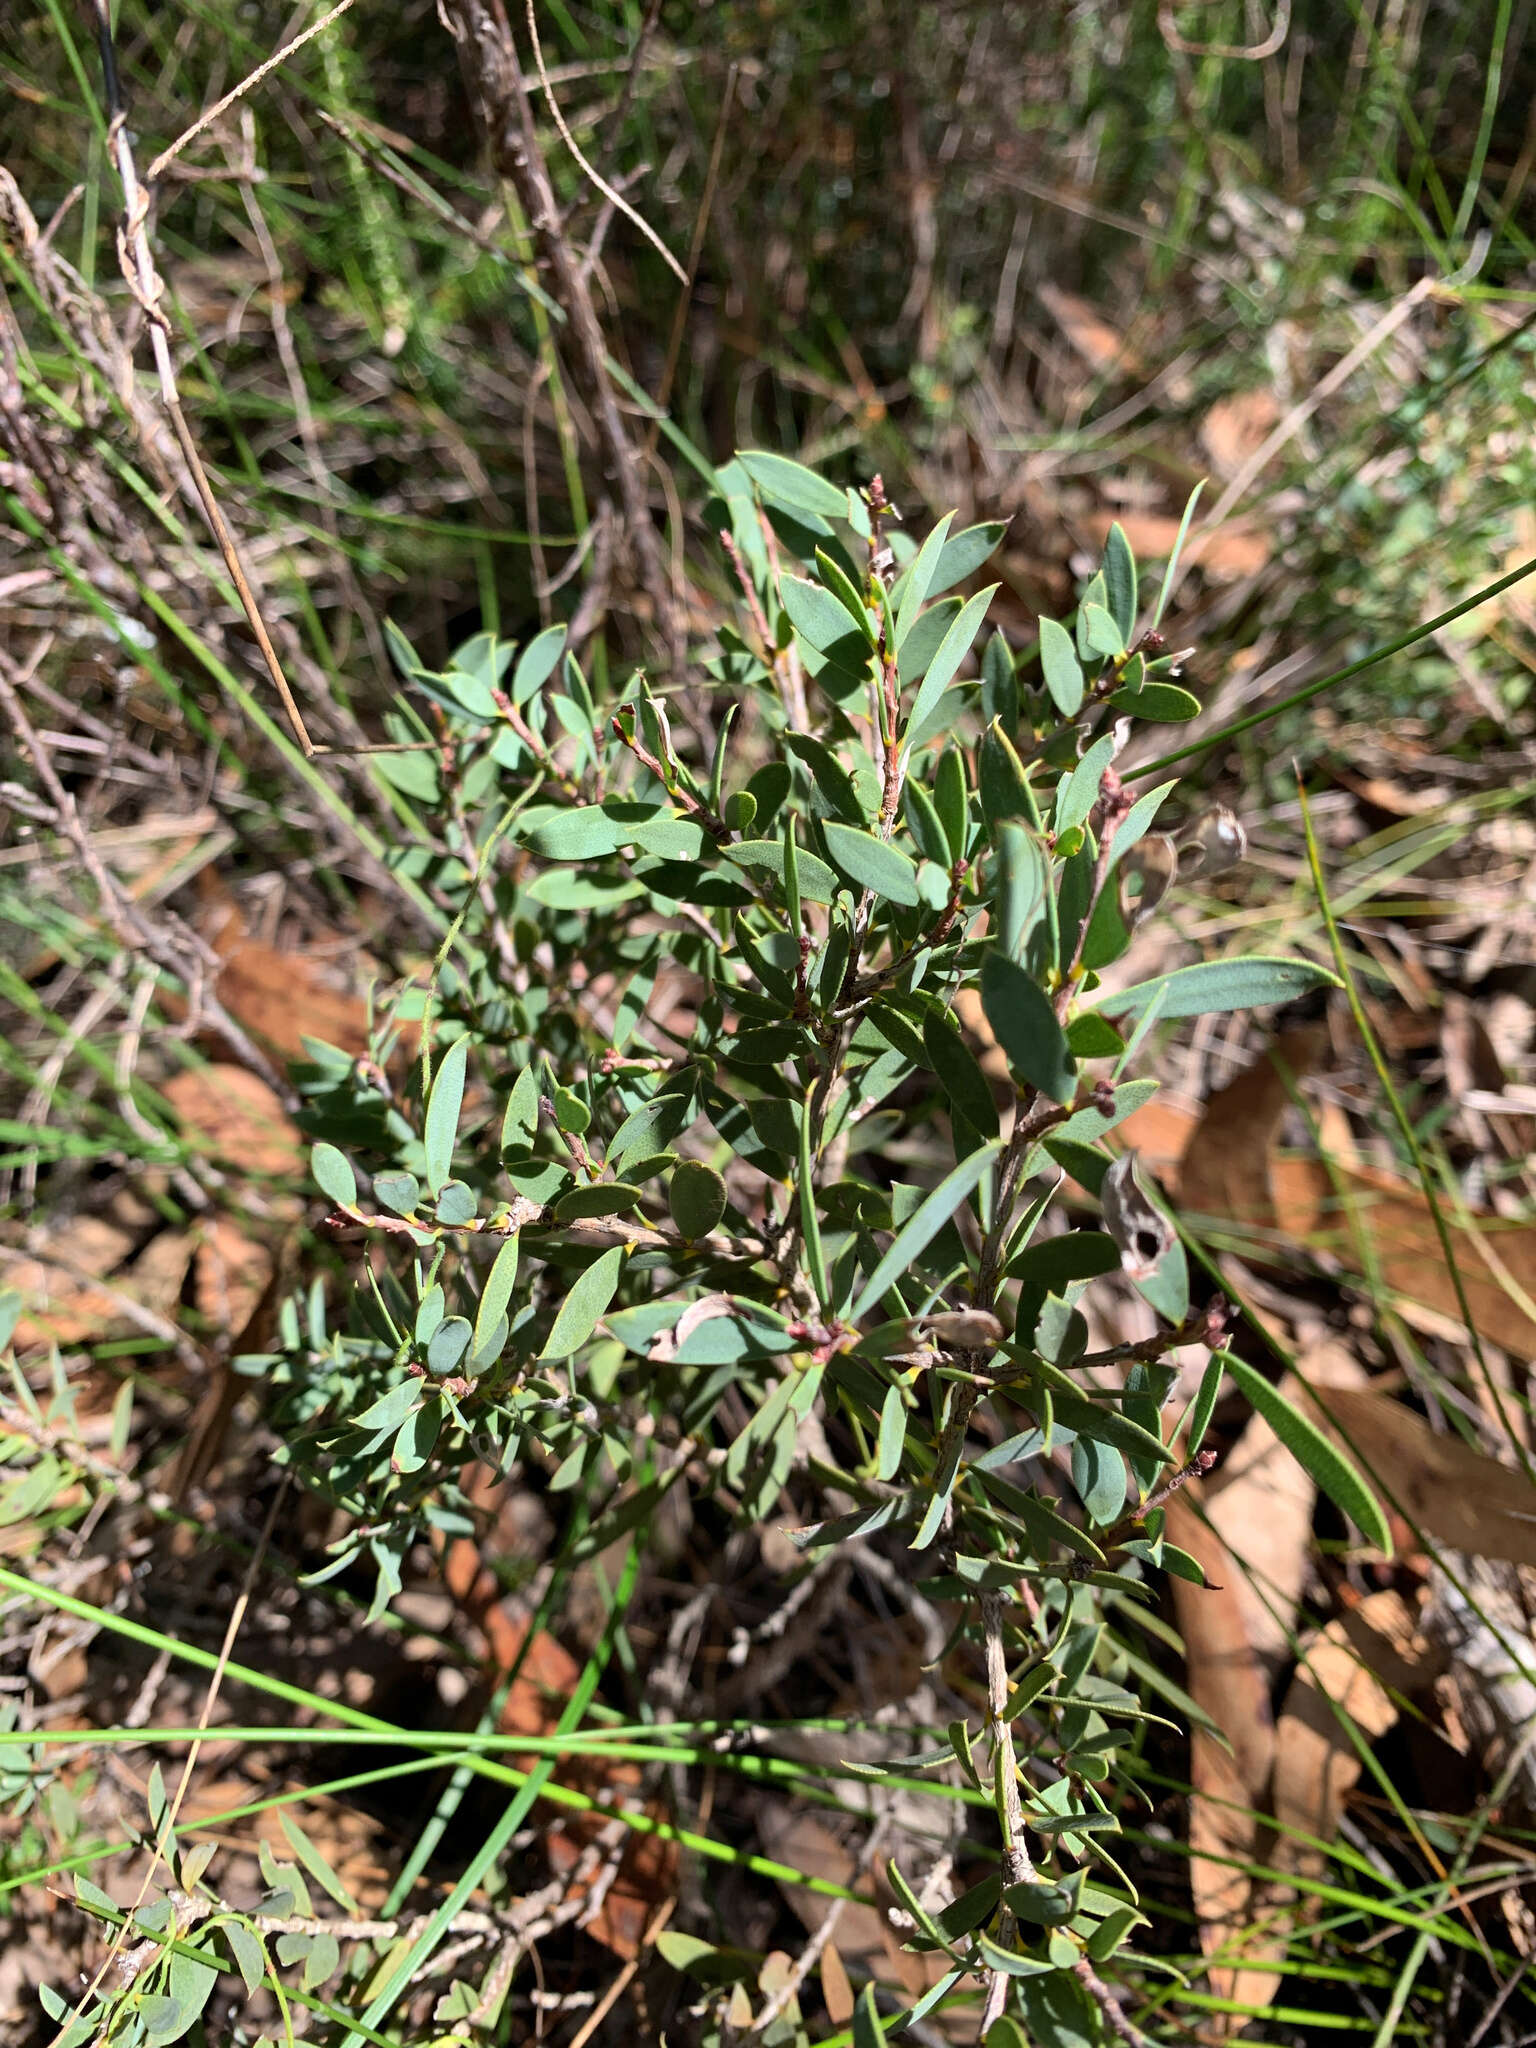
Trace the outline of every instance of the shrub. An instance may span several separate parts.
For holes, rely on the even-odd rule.
[[[1118,1757],[1147,1719],[1147,1675],[1114,1626],[1163,1571],[1200,1575],[1165,1539],[1160,1501],[1194,1467],[1223,1366],[1218,1351],[1189,1413],[1168,1412],[1174,1343],[1221,1340],[1221,1310],[1192,1305],[1184,1249],[1160,1198],[1104,1140],[1156,1086],[1127,1072],[1155,1020],[1285,1000],[1331,979],[1306,960],[1204,961],[1108,996],[1100,982],[1179,865],[1162,783],[1132,797],[1113,764],[1133,726],[1194,716],[1118,527],[1070,625],[1046,621],[1026,663],[994,632],[968,678],[995,584],[966,595],[1001,533],[942,520],[917,546],[900,529],[879,485],[846,491],[783,457],[746,453],[719,471],[722,541],[741,604],[700,684],[633,676],[616,702],[600,702],[557,627],[517,649],[480,634],[439,674],[394,644],[408,687],[396,735],[429,734],[432,750],[382,757],[402,800],[446,822],[459,854],[399,856],[458,910],[431,977],[389,1005],[367,1062],[317,1048],[306,1082],[330,1229],[368,1247],[342,1323],[291,1309],[279,1350],[241,1365],[275,1383],[288,1460],[350,1518],[324,1575],[367,1562],[384,1606],[413,1543],[471,1527],[462,1474],[531,1458],[588,1508],[579,1556],[646,1528],[670,1488],[712,1493],[748,1526],[786,1518],[807,1557],[878,1536],[982,1648],[988,1708],[901,1768],[944,1770],[995,1807],[1000,1845],[989,1873],[946,1907],[919,1903],[922,1872],[891,1869],[917,1947],[949,1952],[939,1997],[984,1980],[993,2016],[1009,2005],[1042,2042],[1091,2035],[1112,1995],[1098,1977],[1144,1916],[1116,1855]],[[1161,1336],[1133,1353],[1086,1356],[1085,1287],[1122,1272],[1159,1314]],[[1058,1228],[1066,1177],[1101,1199],[1103,1228]],[[988,1075],[958,1014],[983,1019],[1008,1065],[1005,1088]],[[1184,860],[1206,858],[1232,831],[1186,834]]]

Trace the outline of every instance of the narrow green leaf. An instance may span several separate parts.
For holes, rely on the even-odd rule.
[[[313,1177],[323,1192],[339,1209],[356,1209],[358,1194],[355,1174],[350,1162],[336,1146],[322,1141],[313,1146],[311,1156],[311,1169]]]
[[[1386,1516],[1358,1469],[1331,1440],[1260,1373],[1227,1351],[1216,1354],[1238,1387],[1320,1488],[1359,1528],[1368,1541],[1390,1556],[1394,1547]]]
[[[976,1187],[998,1152],[1001,1140],[992,1140],[965,1159],[927,1196],[897,1234],[851,1309],[851,1319],[857,1321],[879,1302],[890,1286],[912,1265]]]
[[[514,669],[511,694],[515,703],[521,705],[536,693],[557,667],[564,648],[567,630],[563,623],[542,630],[523,650]]]
[[[783,841],[775,839],[740,842],[722,849],[725,858],[739,866],[766,869],[783,883],[785,856]],[[798,860],[799,893],[804,900],[829,905],[837,895],[838,883],[835,873],[824,861],[802,850]]]
[[[882,1403],[877,1450],[877,1477],[884,1483],[893,1482],[899,1473],[905,1442],[907,1410],[900,1387],[893,1383],[888,1387]]]
[[[916,869],[910,858],[894,846],[864,831],[829,820],[823,827],[828,849],[837,864],[855,883],[898,905],[915,906],[919,901]]]
[[[1212,1354],[1204,1371],[1199,1388],[1190,1403],[1184,1423],[1187,1456],[1192,1457],[1200,1450],[1220,1393],[1223,1367],[1221,1353]]]
[[[225,1939],[248,1994],[255,1994],[266,1974],[266,1965],[264,1953],[258,1933],[246,1922],[236,1918],[220,1925],[219,1931]]]
[[[1129,645],[1134,632],[1138,606],[1138,577],[1134,553],[1120,524],[1116,522],[1111,525],[1106,541],[1102,569],[1108,600],[1108,610],[1117,628],[1123,644]]]
[[[1155,1001],[1160,1001],[1159,1016],[1166,1020],[1282,1003],[1321,987],[1340,987],[1336,974],[1307,960],[1260,956],[1250,957],[1201,962],[1119,992],[1098,997],[1093,1006],[1114,1017],[1138,1017]]]
[[[815,557],[824,585],[838,600],[857,630],[865,637],[871,647],[875,646],[878,637],[875,623],[861,595],[843,568],[825,550],[817,548]]]
[[[983,522],[951,534],[944,546],[926,595],[929,600],[935,599],[979,570],[995,551],[1007,529],[1005,522]]]
[[[785,745],[809,767],[816,787],[832,815],[856,826],[865,824],[865,812],[852,779],[834,751],[822,741],[806,734],[786,733]]]
[[[467,1036],[454,1041],[443,1055],[428,1095],[423,1134],[427,1186],[435,1198],[450,1176],[465,1083],[469,1045]]]
[[[969,802],[964,759],[959,747],[951,746],[941,754],[934,776],[934,805],[943,824],[953,863],[958,863],[965,858],[969,828]]]
[[[350,1915],[360,1916],[360,1907],[327,1860],[303,1832],[285,1808],[278,1808],[279,1824],[299,1861],[320,1886]]]
[[[1072,828],[1085,823],[1098,799],[1105,770],[1111,765],[1116,750],[1113,734],[1106,734],[1087,749],[1067,778],[1057,800],[1052,823],[1058,836]]]
[[[1090,601],[1082,607],[1080,632],[1086,643],[1088,652],[1108,658],[1121,655],[1125,650],[1124,638],[1118,625],[1104,605]]]
[[[641,1189],[633,1183],[615,1181],[601,1181],[570,1189],[560,1196],[554,1204],[553,1215],[556,1222],[563,1223],[625,1213],[637,1206],[641,1198]]]
[[[798,1164],[798,1192],[807,1269],[818,1303],[829,1312],[833,1305],[817,1207],[812,1142],[812,1103],[807,1099],[800,1107],[797,1136]]]
[[[1042,617],[1039,621],[1039,651],[1046,688],[1062,718],[1074,718],[1081,707],[1085,692],[1085,680],[1070,634],[1058,621]]]
[[[806,513],[826,520],[841,520],[847,517],[846,494],[804,465],[784,456],[766,451],[738,451],[736,459],[766,499],[792,512]]]
[[[837,648],[841,655],[844,643],[856,636],[857,630],[837,596],[820,584],[787,575],[781,579],[780,592],[784,608],[796,633],[819,653]]]
[[[903,803],[908,826],[922,856],[946,871],[952,866],[954,859],[944,827],[933,800],[916,777],[908,776],[903,784]]]
[[[1121,688],[1113,692],[1106,701],[1110,707],[1146,722],[1186,722],[1198,716],[1201,708],[1199,701],[1191,692],[1171,684],[1152,680],[1138,689]]]
[[[953,512],[946,514],[926,538],[906,573],[895,625],[895,646],[899,649],[929,596],[954,516]]]
[[[854,2011],[852,2028],[853,2048],[886,2048],[886,2037],[880,2022],[873,1983],[865,1983]]]
[[[354,1419],[357,1427],[365,1431],[394,1432],[421,1399],[421,1382],[412,1377],[398,1384],[379,1397]]]
[[[614,1298],[622,1270],[624,1247],[616,1246],[606,1251],[577,1277],[560,1308],[549,1336],[540,1354],[540,1358],[557,1359],[569,1357],[584,1345]]]
[[[923,1039],[927,1060],[954,1106],[976,1132],[983,1137],[996,1136],[1000,1124],[990,1086],[976,1058],[953,1023],[946,1016],[932,1010],[924,1018]]]
[[[965,604],[940,643],[919,686],[907,720],[906,733],[908,740],[920,735],[926,720],[936,709],[941,697],[969,652],[998,586],[994,583],[980,591]]]
[[[1016,1076],[1060,1104],[1070,1103],[1076,1090],[1076,1065],[1049,999],[1025,969],[994,949],[988,953],[981,976],[982,1004],[989,1022]]]

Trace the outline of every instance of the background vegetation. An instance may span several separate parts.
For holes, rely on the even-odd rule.
[[[707,473],[743,447],[792,454],[841,486],[881,478],[907,533],[999,523],[989,619],[1030,668],[1040,615],[1070,619],[1114,520],[1158,564],[1206,476],[1167,624],[1201,715],[1132,743],[1128,772],[1189,744],[1183,825],[1225,805],[1248,832],[1236,874],[1186,872],[1135,955],[1141,975],[1236,950],[1341,956],[1356,998],[1275,1016],[1158,1026],[1142,1057],[1167,1086],[1135,1143],[1171,1188],[1235,1301],[1238,1362],[1344,1388],[1331,1412],[1397,1519],[1392,1564],[1312,1488],[1279,1480],[1250,1395],[1230,1381],[1208,1439],[1222,1461],[1178,1538],[1226,1595],[1166,1586],[1135,1654],[1144,1705],[1266,1737],[1227,1749],[1144,1727],[1120,1819],[1148,1928],[1109,1998],[1029,2018],[1039,2039],[1122,2034],[1516,2041],[1531,2033],[1528,1570],[1532,943],[1532,586],[1518,583],[1371,668],[1305,693],[1536,555],[1532,201],[1536,56],[1524,5],[1083,7],[546,5],[514,22],[561,224],[607,352],[598,376],[510,155],[487,145],[484,78],[428,4],[350,7],[151,171],[159,153],[323,11],[123,4],[112,36],[162,296],[126,286],[117,241],[125,197],[93,17],[53,0],[0,26],[0,532],[4,1258],[24,1307],[5,1422],[4,2028],[50,2040],[138,1906],[82,2039],[336,2040],[861,2039],[927,1991],[887,1870],[997,1853],[986,1801],[868,1788],[846,1766],[898,1753],[871,1720],[926,1727],[986,1706],[984,1645],[946,1645],[952,1610],[914,1591],[901,1540],[831,1569],[711,1504],[608,1524],[634,1445],[526,1458],[385,1570],[356,1500],[286,1476],[305,1389],[236,1360],[324,1354],[361,1253],[323,1228],[305,1144],[363,1075],[420,1113],[420,998],[481,894],[483,789],[447,794],[429,755],[358,750],[452,730],[403,685],[401,647],[437,676],[482,632],[522,646],[566,623],[596,703],[620,703],[638,665],[673,688],[679,749],[701,775],[750,625]],[[161,313],[189,425],[313,739],[340,752],[311,759],[285,719],[156,389],[149,327]],[[1096,1349],[1150,1338],[1135,1291],[1108,1276],[1087,1295]],[[636,460],[654,561],[628,532],[604,391]],[[616,1802],[686,1837],[622,1855],[591,1815]],[[949,1163],[917,1101],[898,1178],[931,1182]],[[682,1728],[638,1759],[571,1760],[641,1721]],[[980,1980],[917,2023],[974,2038]],[[474,1727],[520,1739],[497,1776],[463,1761]],[[783,1725],[739,1772],[720,1759],[758,1714]],[[788,1501],[808,1521],[820,1496],[802,1443]],[[994,1080],[999,1056],[979,1011],[968,1041]]]

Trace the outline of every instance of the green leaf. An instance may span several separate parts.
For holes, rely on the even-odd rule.
[[[829,852],[837,864],[855,883],[898,905],[915,906],[919,901],[916,868],[909,858],[897,848],[867,832],[829,820],[823,827]]]
[[[1063,1105],[1071,1102],[1077,1085],[1075,1063],[1049,999],[1025,969],[994,949],[987,954],[981,977],[982,1002],[988,1021],[1016,1076]]]
[[[1121,1268],[1119,1248],[1107,1233],[1072,1229],[1048,1239],[1030,1244],[1008,1261],[1007,1277],[1018,1279],[1025,1289],[1037,1288],[1060,1295],[1067,1283],[1099,1276]]]
[[[1099,796],[1104,773],[1114,759],[1115,743],[1113,734],[1106,734],[1089,747],[1068,776],[1056,802],[1053,825],[1058,836],[1075,826],[1085,823]]]
[[[1111,1527],[1124,1509],[1127,1492],[1127,1478],[1124,1460],[1119,1452],[1088,1437],[1079,1436],[1072,1447],[1072,1470],[1073,1482],[1091,1522],[1102,1528]]]
[[[958,863],[964,858],[968,839],[969,803],[964,758],[959,748],[952,745],[941,754],[934,776],[934,805],[943,824],[953,863]]]
[[[893,1482],[899,1471],[905,1443],[907,1411],[900,1387],[893,1383],[888,1387],[882,1403],[878,1439],[876,1476],[884,1483]]]
[[[1198,716],[1201,708],[1199,701],[1191,692],[1171,684],[1153,681],[1137,689],[1124,688],[1114,691],[1106,701],[1110,707],[1147,722],[1185,722]]]
[[[1125,650],[1124,638],[1116,621],[1102,603],[1086,602],[1080,614],[1080,637],[1086,641],[1087,652],[1108,658],[1122,655]]]
[[[556,668],[564,648],[567,629],[562,623],[545,629],[529,642],[518,659],[513,675],[511,695],[515,703],[520,705],[535,694]]]
[[[473,1336],[472,1327],[465,1317],[454,1315],[445,1318],[432,1333],[426,1348],[426,1361],[429,1371],[440,1377],[455,1373],[468,1352]]]
[[[474,1326],[473,1349],[477,1355],[485,1349],[497,1325],[507,1314],[518,1271],[520,1245],[516,1232],[506,1238],[496,1255],[482,1289]]]
[[[606,1251],[577,1277],[560,1308],[549,1336],[539,1356],[545,1359],[561,1359],[572,1355],[584,1345],[615,1297],[622,1269],[624,1247],[616,1246]]]
[[[852,2030],[853,2048],[886,2048],[886,2036],[880,2022],[873,1983],[866,1983],[861,1992],[854,2012]]]
[[[473,1221],[477,1213],[478,1203],[474,1190],[462,1180],[450,1179],[444,1185],[438,1197],[435,1209],[435,1220],[446,1227],[454,1228],[466,1225]]]
[[[360,1907],[326,1859],[298,1826],[286,1809],[278,1808],[279,1823],[298,1860],[321,1887],[349,1914],[355,1917],[360,1916]]]
[[[740,866],[765,869],[783,883],[785,863],[784,844],[779,840],[757,840],[741,842],[721,849],[727,859]],[[804,900],[821,904],[830,904],[837,894],[838,880],[832,869],[815,856],[801,850],[798,856],[799,893]]]
[[[556,1222],[563,1223],[624,1213],[635,1208],[641,1199],[641,1190],[638,1185],[615,1180],[598,1182],[570,1189],[560,1196],[554,1205],[553,1216]]]
[[[379,1397],[354,1419],[356,1427],[365,1431],[394,1433],[421,1399],[421,1382],[414,1377],[397,1384]]]
[[[1094,1005],[1113,1017],[1137,1017],[1160,999],[1159,1018],[1166,1020],[1282,1003],[1321,987],[1340,987],[1336,974],[1307,960],[1262,956],[1249,957],[1201,962],[1119,992],[1098,997]]]
[[[1202,1444],[1220,1394],[1223,1368],[1220,1352],[1212,1354],[1195,1395],[1189,1405],[1184,1422],[1187,1456],[1193,1457]]]
[[[1124,644],[1129,644],[1134,632],[1138,607],[1138,576],[1134,554],[1122,527],[1116,522],[1111,525],[1106,541],[1102,570],[1108,598],[1108,608]]]
[[[995,551],[1007,530],[1005,522],[987,522],[974,525],[951,535],[945,543],[926,595],[932,601],[979,570]]]
[[[943,637],[921,682],[907,718],[906,735],[908,744],[921,735],[926,720],[937,709],[940,698],[969,652],[998,586],[994,584],[984,588],[966,603]]]
[[[403,1171],[388,1171],[374,1176],[373,1189],[375,1199],[395,1214],[408,1216],[416,1209],[421,1199],[422,1190],[415,1174]]]
[[[517,833],[523,844],[545,859],[565,861],[597,860],[613,854],[632,842],[635,826],[633,818],[615,817],[599,804],[558,809],[542,807],[525,813]],[[664,807],[656,806],[656,814],[661,815]]]
[[[819,584],[786,575],[781,579],[780,592],[784,608],[797,634],[819,653],[837,648],[841,656],[844,643],[854,636],[851,622],[843,605],[834,594]]]
[[[1046,688],[1062,718],[1074,718],[1081,707],[1085,692],[1085,679],[1069,633],[1058,621],[1042,617],[1039,621],[1039,651]]]
[[[852,778],[830,747],[809,735],[788,732],[785,736],[786,747],[809,766],[816,787],[831,814],[856,826],[864,825],[865,813]]]
[[[1125,1050],[1125,1042],[1104,1017],[1092,1012],[1086,1012],[1070,1021],[1066,1028],[1067,1042],[1078,1059],[1117,1057]]]
[[[538,1077],[533,1066],[528,1066],[519,1074],[508,1098],[501,1132],[501,1151],[506,1152],[524,1150],[538,1129],[539,1089]]]
[[[953,512],[945,515],[927,537],[907,571],[896,619],[894,645],[899,649],[928,599],[954,516]]]
[[[738,451],[736,459],[766,499],[790,511],[830,520],[845,520],[848,508],[844,492],[804,465],[778,454],[765,451]]]
[[[845,570],[823,549],[817,548],[815,557],[825,587],[835,596],[854,625],[873,648],[879,635],[867,605]]]
[[[424,1469],[436,1445],[443,1419],[443,1404],[439,1401],[424,1404],[408,1416],[397,1433],[390,1455],[390,1470],[397,1475],[410,1476]]]
[[[903,802],[908,826],[922,856],[946,871],[952,866],[954,858],[946,832],[932,798],[916,778],[908,775],[903,786]]]
[[[1390,1556],[1394,1547],[1385,1514],[1357,1468],[1331,1440],[1255,1369],[1226,1351],[1216,1354],[1238,1387],[1320,1489],[1343,1512],[1354,1521],[1368,1541]]]
[[[889,1288],[919,1257],[978,1184],[1000,1148],[1001,1139],[989,1141],[955,1167],[925,1199],[900,1230],[851,1309],[851,1319],[857,1321],[879,1302]]]
[[[978,1062],[958,1030],[946,1016],[931,1010],[923,1020],[923,1040],[928,1062],[957,1110],[978,1134],[984,1137],[996,1136],[999,1127],[998,1114],[988,1082]]]
[[[423,1133],[426,1178],[429,1191],[436,1197],[450,1176],[465,1083],[469,1045],[467,1036],[453,1041],[442,1057],[428,1095]]]
[[[962,610],[962,599],[953,596],[931,606],[910,625],[905,642],[898,651],[898,679],[903,689],[914,686],[926,672],[950,627]]]
[[[312,1176],[323,1192],[340,1209],[356,1209],[358,1194],[355,1174],[350,1162],[336,1146],[322,1141],[313,1146],[311,1156]]]
[[[714,1168],[698,1160],[683,1160],[673,1173],[668,1193],[669,1205],[673,1220],[685,1240],[705,1239],[719,1224],[726,1208],[727,1192],[725,1180]]]
[[[266,1962],[260,1939],[255,1930],[244,1920],[233,1919],[221,1925],[219,1931],[225,1939],[248,1994],[255,1994],[266,1974]]]

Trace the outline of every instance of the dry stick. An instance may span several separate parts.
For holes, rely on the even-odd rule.
[[[220,553],[271,680],[306,759],[363,752],[416,751],[418,743],[328,746],[313,742],[268,631],[233,534],[223,517],[183,411],[169,344],[170,323],[160,303],[166,287],[155,266],[147,231],[150,202],[147,189],[139,181],[119,86],[107,0],[94,0],[109,113],[108,142],[124,190],[124,218],[119,230],[119,255],[125,281],[147,319],[161,400],[193,483],[199,504]],[[227,99],[211,110],[156,163],[157,169],[228,103]],[[296,44],[287,45],[229,98],[248,88]]]
[[[172,935],[157,930],[125,895],[100,858],[80,820],[74,798],[59,779],[47,749],[33,727],[7,671],[9,661],[0,654],[0,702],[34,764],[38,778],[54,805],[61,831],[73,847],[98,891],[101,911],[124,949],[143,952],[161,967],[190,983],[213,962],[213,956],[184,925]],[[296,1094],[215,996],[204,990],[199,1002],[238,1059],[275,1091],[287,1109],[297,1106]]]
[[[674,610],[670,580],[641,481],[641,473],[607,372],[603,335],[591,294],[563,228],[548,169],[540,146],[530,98],[502,0],[441,0],[440,15],[455,38],[477,123],[489,141],[496,169],[510,181],[553,275],[555,296],[565,313],[608,468],[615,478],[642,584],[665,630]]]
[[[187,144],[302,46],[316,37],[355,4],[355,0],[339,0],[337,4],[324,16],[280,48],[267,60],[205,112],[150,164],[148,181],[152,184],[180,153]],[[104,0],[97,0],[98,19],[102,17]]]
[[[554,95],[551,81],[545,66],[536,21],[535,0],[526,0],[525,12],[536,65],[546,100],[557,129],[579,166],[611,206],[622,212],[654,246],[685,287],[688,283],[687,275],[659,235],[616,188],[607,183],[584,155],[567,125]]]

